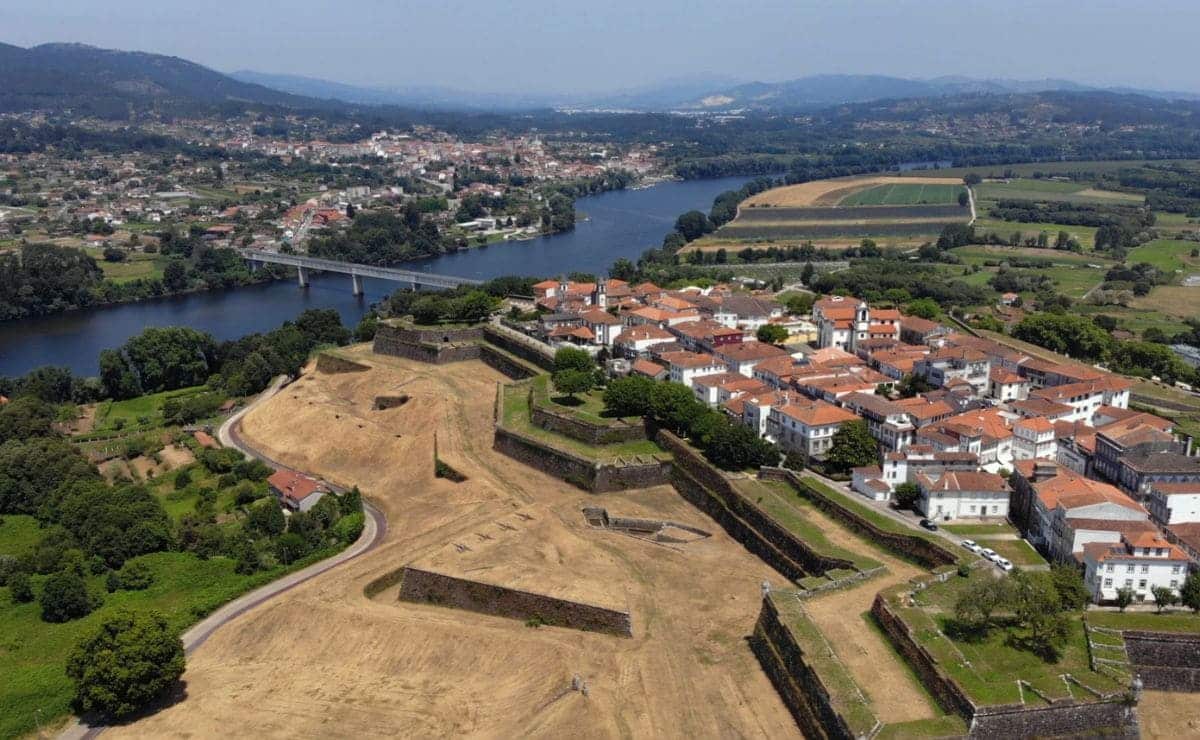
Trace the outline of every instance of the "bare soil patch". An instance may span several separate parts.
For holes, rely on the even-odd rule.
[[[1156,739],[1200,737],[1200,712],[1197,712],[1197,701],[1195,693],[1156,691],[1145,691],[1138,706],[1138,714],[1142,736],[1149,739]]]
[[[220,629],[188,660],[186,700],[113,733],[147,738],[226,735],[230,717],[238,717],[237,734],[260,737],[335,736],[611,737],[616,736],[796,737],[796,725],[745,643],[759,613],[759,582],[782,584],[784,579],[725,535],[719,526],[665,487],[601,496],[619,501],[621,515],[695,523],[715,536],[682,545],[646,541],[589,527],[579,512],[598,498],[491,451],[493,400],[499,374],[478,361],[437,366],[371,354],[361,346],[347,352],[373,367],[367,372],[339,375],[309,374],[248,414],[242,425],[246,440],[281,462],[359,487],[389,518],[387,537],[375,550],[291,590]],[[366,598],[366,584],[408,563],[431,570],[631,611],[633,639],[549,627],[531,628],[513,620],[396,600],[394,590]],[[440,455],[470,478],[457,484],[434,477],[432,446],[435,431]],[[375,396],[402,388],[411,401],[385,412],[372,411]],[[568,690],[575,674],[586,679],[589,696]]]

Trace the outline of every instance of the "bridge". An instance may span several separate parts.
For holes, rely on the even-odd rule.
[[[308,287],[310,270],[347,274],[351,276],[353,295],[363,295],[362,277],[368,277],[397,282],[410,283],[415,287],[419,285],[438,288],[452,288],[462,285],[480,285],[480,280],[385,267],[317,258],[304,255],[280,253],[249,249],[238,249],[239,255],[248,261],[252,270],[260,264],[269,263],[289,266],[297,269],[299,286]]]

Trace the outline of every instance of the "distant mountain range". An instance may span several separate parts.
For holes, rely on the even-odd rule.
[[[1200,101],[1200,94],[1119,88],[1101,89],[1063,80],[1017,81],[946,77],[924,80],[875,75],[816,75],[780,82],[742,82],[711,74],[666,81],[640,88],[607,94],[506,94],[470,92],[435,86],[391,87],[358,86],[308,77],[243,71],[225,74],[180,58],[155,54],[101,49],[85,45],[56,43],[27,48],[0,43],[0,112],[40,109],[70,109],[83,113],[119,114],[152,106],[164,110],[254,105],[309,109],[344,109],[349,106],[391,106],[422,110],[509,112],[552,108],[606,111],[623,110],[647,112],[810,111],[842,105],[911,98],[931,99],[965,95],[1007,95],[1046,92],[1104,92],[1141,95],[1159,99]]]

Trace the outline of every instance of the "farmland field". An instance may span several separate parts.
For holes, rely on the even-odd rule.
[[[975,223],[976,231],[982,234],[993,233],[1006,238],[1014,232],[1020,232],[1023,238],[1037,237],[1040,232],[1045,231],[1050,237],[1052,242],[1059,231],[1064,231],[1076,238],[1084,249],[1089,250],[1094,249],[1096,227],[1065,225],[1049,223],[1029,223],[999,220],[981,216]]]
[[[869,205],[850,207],[763,207],[745,208],[739,214],[736,222],[750,224],[767,222],[819,221],[824,222],[846,222],[876,220],[890,220],[905,221],[928,220],[954,221],[965,218],[970,212],[956,204],[950,205],[901,206]]]
[[[1180,240],[1159,239],[1148,242],[1135,248],[1128,253],[1127,260],[1130,264],[1145,262],[1165,272],[1172,272],[1189,268],[1200,272],[1200,258],[1190,257],[1192,250],[1200,248],[1200,243]],[[1196,313],[1200,313],[1199,307]]]
[[[839,202],[840,206],[876,206],[938,204],[957,204],[958,196],[966,190],[961,185],[939,184],[888,184],[868,188],[848,195]]]
[[[846,197],[858,191],[876,186],[895,184],[908,184],[912,182],[895,175],[879,175],[814,181],[767,190],[748,199],[743,204],[743,208],[764,207],[803,207],[807,206],[836,205]],[[922,184],[961,185],[961,180],[957,178],[937,178],[932,176]]]
[[[800,221],[783,222],[739,223],[735,221],[716,231],[716,237],[724,239],[807,239],[815,240],[834,239],[856,239],[870,237],[936,237],[946,225],[963,221],[936,220],[892,221],[864,221],[824,222]]]
[[[1144,196],[1138,194],[1099,190],[1091,187],[1089,183],[1038,179],[1016,179],[1009,181],[990,181],[979,184],[975,189],[976,197],[981,200],[1019,200],[1082,203],[1140,204],[1144,202]]]

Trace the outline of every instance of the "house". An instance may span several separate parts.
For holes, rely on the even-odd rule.
[[[724,406],[726,410],[740,419],[742,423],[753,430],[760,437],[766,437],[769,432],[769,418],[772,408],[784,402],[785,395],[777,392],[765,392],[754,394],[746,394],[726,402]]]
[[[841,399],[844,407],[854,412],[866,420],[869,432],[877,440],[888,450],[895,451],[901,450],[913,441],[913,435],[916,428],[904,407],[900,405],[869,393],[855,392],[847,395]]]
[[[985,472],[968,472],[948,471],[936,478],[921,474],[917,475],[915,481],[921,493],[917,506],[927,518],[949,521],[964,518],[1003,518],[1007,516],[1009,505],[1009,491],[1007,482],[1001,476]]]
[[[783,307],[774,300],[752,296],[742,293],[735,293],[723,299],[720,305],[720,312],[724,323],[728,322],[729,326],[752,333],[762,326],[783,316]]]
[[[999,304],[1003,306],[1012,306],[1017,303],[1020,298],[1019,294],[1012,292],[1005,292],[1000,296]]]
[[[1173,435],[1155,424],[1133,417],[1107,426],[1097,431],[1095,437],[1095,450],[1092,462],[1093,468],[1099,477],[1114,482],[1130,493],[1141,495],[1148,493],[1150,482],[1187,482],[1200,479],[1200,458],[1191,458],[1183,454],[1185,448]]]
[[[641,324],[624,328],[613,340],[613,350],[625,357],[636,357],[644,355],[655,345],[669,343],[675,341],[675,336],[666,330],[652,324]]]
[[[1153,519],[1163,525],[1187,524],[1200,522],[1200,482],[1177,483],[1155,482],[1150,484],[1149,495],[1146,500],[1146,505]]]
[[[668,364],[669,378],[672,382],[680,383],[691,389],[695,378],[707,375],[713,375],[727,372],[727,367],[723,362],[711,355],[692,352],[685,350],[660,354],[660,359]]]
[[[973,395],[980,396],[987,394],[989,384],[990,360],[983,352],[970,348],[943,347],[918,360],[914,365],[913,372],[938,388],[949,387],[956,380],[964,381],[972,387]]]
[[[631,373],[650,378],[654,380],[664,380],[668,378],[669,373],[667,368],[661,365],[646,359],[636,359],[631,366]]]
[[[1167,541],[1161,534],[1145,532],[1123,537],[1119,543],[1090,543],[1084,546],[1081,559],[1084,569],[1084,582],[1095,603],[1116,601],[1120,589],[1130,589],[1136,602],[1154,601],[1152,589],[1156,587],[1170,588],[1177,595],[1188,573],[1188,557],[1180,548]]]
[[[770,409],[767,426],[768,436],[787,452],[794,452],[807,457],[823,457],[832,446],[834,435],[843,424],[856,420],[857,416],[849,411],[829,403],[817,400],[795,400],[785,395],[784,403]]]
[[[1056,459],[1057,453],[1057,439],[1055,425],[1043,417],[1035,417],[1018,420],[1013,426],[1013,460],[1038,459]]]
[[[747,377],[753,377],[755,366],[765,360],[774,358],[787,357],[788,353],[781,348],[764,342],[750,341],[719,345],[714,350],[715,355],[726,363],[730,371],[739,373]]]
[[[851,488],[869,498],[876,501],[889,501],[893,489],[882,478],[883,473],[879,466],[874,466],[857,467],[852,469],[852,477]]]
[[[912,316],[903,316],[900,320],[900,331],[899,338],[902,342],[912,345],[928,345],[951,333],[948,328],[934,321]]]
[[[711,320],[695,320],[682,322],[669,326],[668,330],[688,349],[694,351],[715,352],[723,347],[741,345],[745,339],[744,332],[735,328],[730,328]]]
[[[614,340],[622,325],[622,321],[606,310],[596,307],[580,313],[581,324],[590,330],[594,337],[594,343],[602,346],[611,347]]]
[[[1030,384],[1028,380],[1013,372],[1002,367],[992,367],[989,373],[987,396],[1001,402],[1024,400],[1029,397]]]
[[[267,479],[269,489],[279,500],[284,507],[294,511],[306,512],[314,506],[326,492],[325,487],[320,482],[287,469],[279,469]]]
[[[885,453],[882,463],[882,480],[893,490],[901,483],[914,482],[917,475],[922,474],[933,479],[949,471],[973,472],[979,469],[978,455],[962,451],[939,451],[928,445],[911,444],[902,451]]]

